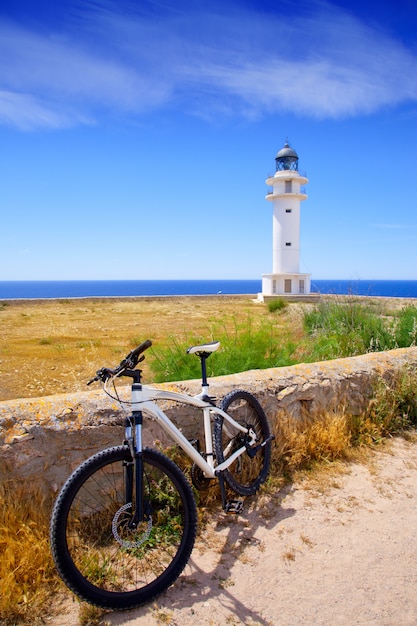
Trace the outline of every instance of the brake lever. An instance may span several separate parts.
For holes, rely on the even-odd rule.
[[[125,366],[129,368],[135,368],[137,364],[141,362],[145,359],[145,355],[140,355],[142,356],[138,357],[132,352],[125,358],[121,365]]]
[[[97,381],[101,381],[104,383],[116,373],[114,371],[109,369],[110,368],[102,368],[96,372],[96,376],[94,378],[87,382],[87,386]]]
[[[87,386],[88,386],[95,382],[100,381],[104,383],[113,376],[115,377],[121,375],[126,370],[130,369],[134,369],[138,363],[142,362],[146,358],[142,354],[138,359],[132,356],[132,353],[125,358],[115,370],[111,370],[108,368],[102,368],[96,372],[96,376],[87,382]]]

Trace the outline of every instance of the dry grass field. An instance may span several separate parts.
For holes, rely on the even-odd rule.
[[[250,296],[191,297],[104,299],[85,299],[22,301],[9,301],[0,303],[0,400],[27,397],[35,397],[66,392],[85,391],[87,382],[99,367],[116,365],[127,352],[146,339],[151,339],[156,347],[165,345],[174,337],[186,345],[188,340],[207,341],[215,339],[212,335],[216,324],[233,332],[237,324],[241,324],[250,317],[253,321],[269,315],[267,307],[252,300]],[[145,378],[146,372],[146,361],[144,366]]]
[[[155,379],[149,369],[150,357],[174,341],[185,348],[192,343],[215,340],[226,334],[233,337],[244,328],[256,329],[265,322],[272,324],[282,341],[289,339],[297,344],[303,334],[302,312],[311,304],[291,304],[278,314],[270,312],[267,305],[258,302],[250,295],[148,297],[128,298],[85,298],[76,299],[0,301],[0,401],[18,398],[37,397],[59,393],[85,391],[87,382],[101,366],[115,366],[127,352],[146,339],[152,339],[154,346],[148,353],[148,358],[143,367],[145,380],[150,383]],[[381,314],[381,307],[389,315],[407,305],[415,306],[415,300],[370,298],[360,297],[360,301]],[[348,296],[322,296],[321,299],[355,303],[356,299]]]

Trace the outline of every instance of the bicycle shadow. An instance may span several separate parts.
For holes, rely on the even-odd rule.
[[[237,516],[216,511],[212,514],[213,518],[200,532],[188,564],[179,579],[164,593],[149,605],[123,613],[117,612],[105,615],[105,622],[111,626],[143,624],[159,624],[158,615],[172,615],[172,620],[163,623],[178,625],[175,616],[176,612],[187,610],[189,618],[202,623],[198,612],[211,610],[211,624],[224,623],[224,615],[219,613],[221,609],[243,623],[255,623],[261,626],[270,626],[271,622],[265,619],[257,610],[250,606],[250,596],[247,601],[237,597],[233,592],[233,569],[237,560],[249,563],[252,558],[262,558],[262,541],[255,535],[259,529],[271,531],[283,521],[291,517],[296,513],[295,509],[285,507],[284,498],[292,492],[292,485],[287,485],[272,493],[257,495],[246,499],[244,513]],[[220,621],[215,623],[216,613]]]

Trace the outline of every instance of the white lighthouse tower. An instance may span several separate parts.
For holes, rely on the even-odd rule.
[[[295,150],[290,147],[287,140],[284,146],[277,154],[275,159],[276,169],[274,176],[267,179],[266,183],[271,189],[265,199],[273,203],[273,256],[272,273],[262,275],[262,292],[260,296],[262,300],[279,295],[300,297],[310,293],[310,274],[299,273],[300,259],[300,202],[308,198],[301,186],[308,184],[308,179],[298,173],[298,156]]]

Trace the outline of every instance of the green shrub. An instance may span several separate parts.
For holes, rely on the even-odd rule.
[[[171,336],[169,345],[165,347],[153,347],[149,354],[148,361],[150,368],[154,375],[154,382],[163,382],[194,379],[200,376],[200,368],[199,361],[186,354],[186,345],[182,343],[176,338]],[[200,341],[193,341],[191,338],[187,345],[197,344]]]
[[[272,313],[277,311],[281,311],[286,308],[288,307],[288,302],[280,297],[269,302],[267,305],[269,312]]]
[[[216,339],[222,343],[219,350],[211,355],[207,362],[207,370],[208,376],[216,376],[236,373],[253,369],[263,369],[294,364],[296,360],[294,353],[297,347],[295,342],[271,321],[265,319],[256,324],[249,315],[245,322],[235,323],[233,331],[229,331],[220,323],[213,324],[209,333],[204,338],[192,336],[180,341],[177,337],[172,337],[167,348],[154,348],[149,363],[157,382],[199,378],[201,373],[200,360],[194,356],[185,353],[188,346]]]
[[[211,356],[207,363],[209,376],[215,376],[236,373],[253,369],[263,369],[291,365],[301,361],[313,362],[411,346],[417,344],[417,307],[409,306],[396,313],[388,315],[377,305],[352,297],[321,301],[314,309],[306,309],[303,316],[304,335],[299,333],[296,340],[296,331],[291,324],[279,324],[278,319],[268,315],[261,319],[249,316],[243,321],[235,321],[231,331],[222,320],[214,322],[203,336],[171,337],[168,348],[154,348],[149,364],[157,382],[200,378],[200,361],[186,354],[186,348],[190,345],[205,342],[212,339],[221,341],[221,349]],[[277,310],[289,304],[284,300],[277,299],[270,302],[267,308]]]
[[[372,310],[369,306],[353,299],[347,301],[324,301],[312,311],[304,313],[304,327],[310,337],[309,348],[310,360],[321,360],[358,355],[368,352],[391,349],[396,346],[396,341],[391,329],[382,316]]]
[[[399,347],[408,347],[417,344],[417,308],[414,306],[407,306],[402,309],[398,315],[394,330],[396,342]]]
[[[406,367],[388,380],[380,378],[375,382],[373,396],[366,411],[363,415],[351,418],[351,436],[353,445],[361,444],[368,445],[379,442],[385,437],[394,435],[417,426],[417,402],[416,373],[411,367]]]
[[[40,339],[39,340],[39,345],[51,345],[53,343],[51,338],[49,337],[44,337]]]

